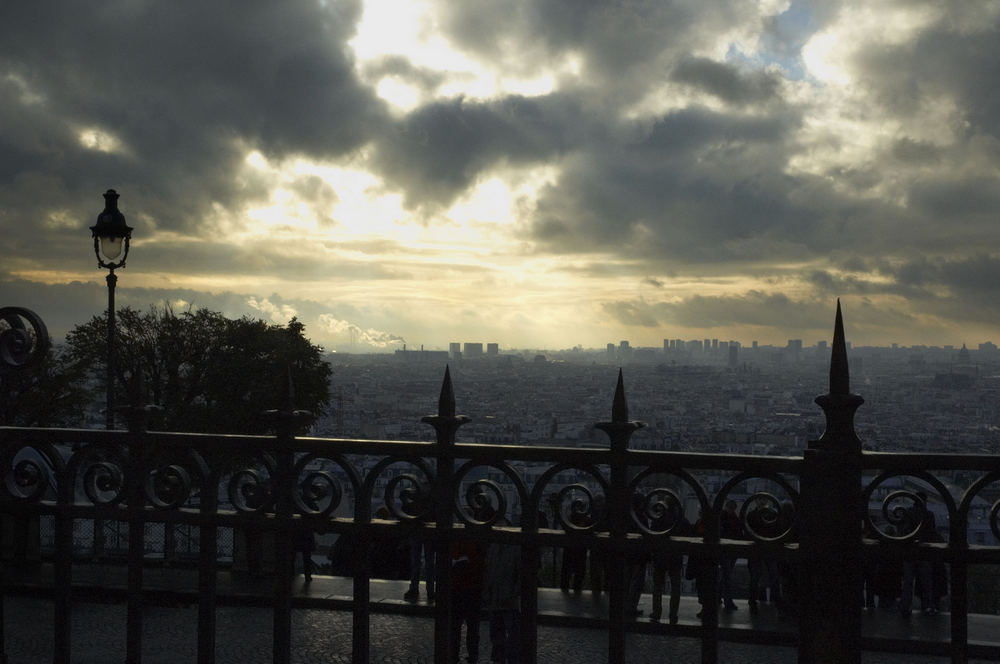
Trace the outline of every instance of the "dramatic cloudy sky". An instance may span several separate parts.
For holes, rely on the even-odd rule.
[[[836,298],[842,298],[850,340],[860,343],[949,344],[1000,342],[1000,4],[991,0],[756,0],[433,0],[172,2],[125,0],[91,3],[38,0],[0,4],[0,305],[29,306],[44,317],[56,337],[103,309],[107,293],[88,238],[108,187],[120,191],[120,207],[136,231],[127,267],[119,272],[118,302],[142,308],[163,302],[284,321],[296,314],[314,340],[334,349],[446,348],[449,341],[497,341],[505,348],[598,347],[627,338],[635,345],[661,345],[663,338],[717,338],[768,343],[829,338]]]

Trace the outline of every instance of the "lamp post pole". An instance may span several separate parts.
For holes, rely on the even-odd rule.
[[[112,267],[106,279],[108,289],[107,332],[107,364],[106,397],[106,430],[114,430],[114,392],[115,358],[114,346],[115,342],[115,290],[117,278]]]
[[[131,233],[133,229],[126,224],[124,216],[118,209],[117,202],[119,195],[115,190],[109,189],[104,195],[105,207],[91,228],[94,244],[94,249],[99,268],[105,268],[110,271],[106,279],[108,290],[108,299],[106,414],[106,427],[109,431],[114,428],[114,385],[116,369],[115,364],[115,301],[114,296],[117,279],[115,269],[124,268],[129,249]]]

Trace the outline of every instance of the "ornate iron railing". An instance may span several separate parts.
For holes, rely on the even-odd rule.
[[[723,559],[767,554],[785,560],[798,585],[798,630],[779,634],[748,634],[747,639],[798,646],[801,661],[860,662],[862,649],[910,648],[950,655],[955,663],[973,656],[1000,656],[968,640],[967,568],[973,564],[1000,564],[1000,546],[968,543],[970,513],[1000,482],[1000,459],[990,456],[863,453],[853,430],[853,414],[861,400],[849,391],[842,322],[838,305],[829,394],[817,399],[827,416],[826,433],[799,457],[701,454],[629,450],[629,438],[642,424],[630,420],[620,371],[609,421],[596,424],[611,441],[605,449],[458,444],[455,433],[467,419],[456,414],[454,392],[446,369],[437,414],[423,419],[436,431],[436,443],[297,438],[292,433],[297,414],[290,406],[275,413],[277,436],[200,435],[146,431],[139,416],[128,431],[0,428],[1,500],[6,515],[50,517],[54,522],[54,661],[71,662],[70,613],[73,604],[74,524],[82,520],[128,523],[126,661],[141,661],[145,524],[185,524],[198,527],[198,662],[215,661],[219,529],[267,531],[275,533],[275,587],[268,601],[273,611],[273,661],[290,662],[295,534],[304,529],[348,535],[358,542],[353,573],[353,662],[369,662],[371,542],[387,535],[427,538],[441,555],[459,539],[509,543],[521,549],[522,660],[536,661],[538,626],[537,570],[547,547],[586,546],[620,562],[632,553],[666,551],[695,556],[715,566]],[[901,646],[864,637],[860,626],[864,560],[875,558],[937,560],[951,566],[951,643]],[[641,630],[700,637],[703,662],[717,662],[719,640],[733,636],[719,627],[716,575],[705,575],[705,603],[701,626],[638,623],[627,619],[626,566],[614,563],[608,567],[609,617],[596,621],[608,634],[608,662],[625,662],[628,633]],[[914,526],[926,511],[926,501],[898,479],[904,476],[929,489],[947,509],[947,539],[928,542]],[[439,582],[435,607],[435,662],[449,662],[451,586]],[[749,538],[734,540],[722,538],[721,514],[732,499]],[[958,469],[979,474],[960,495],[934,473]],[[980,515],[998,540],[1000,501],[993,501]],[[703,530],[696,534],[681,530],[680,514],[700,511]],[[437,555],[437,579],[449,578],[449,556]],[[881,495],[881,513],[871,514],[868,502]],[[378,506],[385,506],[390,518],[372,518]],[[557,521],[547,525],[540,517],[548,512]]]

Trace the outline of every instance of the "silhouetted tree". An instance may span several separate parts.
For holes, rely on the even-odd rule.
[[[229,319],[217,312],[202,310],[175,313],[169,306],[140,312],[126,306],[116,315],[117,351],[116,403],[132,403],[136,397],[127,393],[126,386],[137,384],[131,377],[142,371],[143,393],[139,400],[163,407],[163,418],[158,427],[166,430],[221,433],[264,433],[271,427],[263,411],[284,406],[289,370],[294,384],[294,406],[320,416],[329,402],[328,381],[332,368],[322,358],[322,348],[311,343],[304,335],[304,325],[294,318],[285,326],[249,318]],[[106,314],[74,328],[66,337],[73,360],[92,367],[95,378],[102,379],[106,358]]]

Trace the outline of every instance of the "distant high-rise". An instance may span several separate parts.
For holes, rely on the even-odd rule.
[[[607,351],[608,355],[614,355],[616,347],[613,343],[608,343],[607,346]]]
[[[487,355],[494,356],[499,355],[499,348],[498,343],[487,343]]]
[[[755,339],[752,343],[752,349],[755,351],[757,351],[759,347],[758,341],[756,340]]]
[[[735,342],[730,342],[728,349],[728,366],[731,368],[736,368],[738,364],[739,345]]]
[[[713,352],[717,352],[719,348],[719,341],[716,337],[711,340],[711,347]]]
[[[707,352],[711,349],[711,340],[707,338],[706,338],[704,339],[703,340],[703,349],[706,353]]]
[[[461,359],[461,343],[457,342],[451,342],[449,345],[449,354],[452,359]]]
[[[465,342],[463,348],[463,353],[466,358],[475,358],[483,356],[483,344],[478,342]]]

